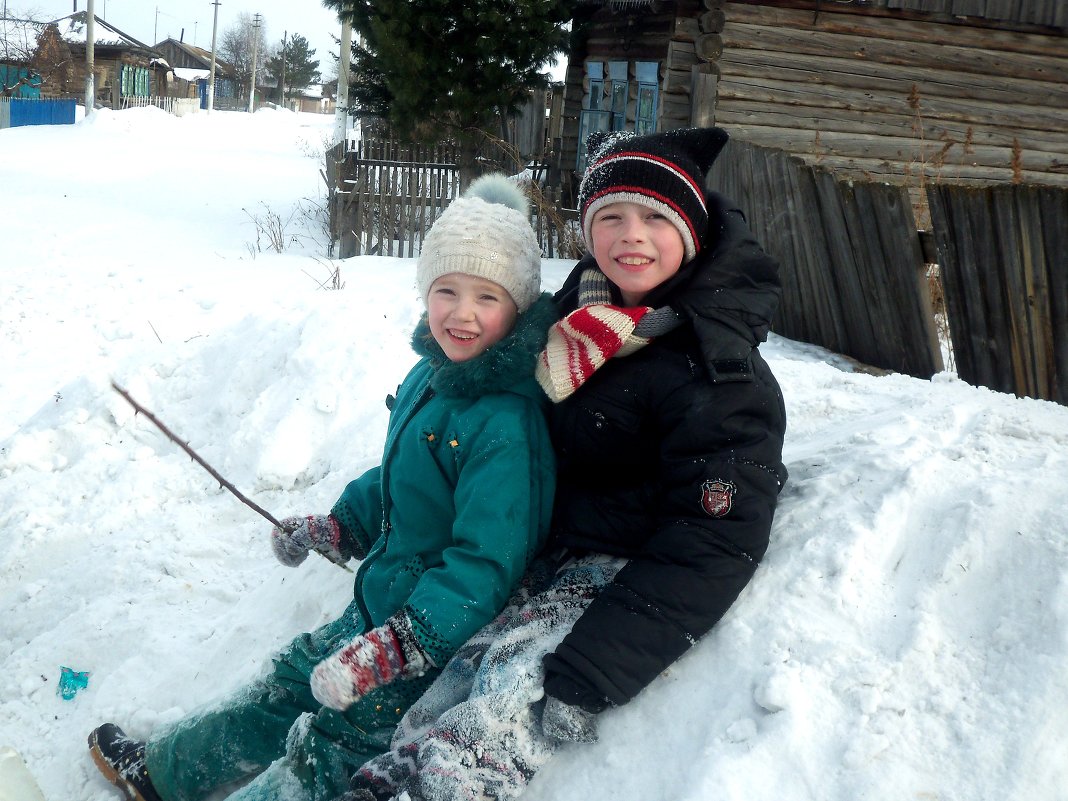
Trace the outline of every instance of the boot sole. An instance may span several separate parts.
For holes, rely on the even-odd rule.
[[[94,730],[89,739],[89,749],[93,760],[101,774],[121,791],[128,801],[147,801],[134,785],[120,775],[113,765],[109,763],[101,751]]]

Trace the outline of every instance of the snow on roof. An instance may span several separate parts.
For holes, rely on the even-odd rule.
[[[95,19],[94,36],[94,45],[103,46],[120,46],[135,47],[145,50],[151,50],[151,47],[122,32],[99,17],[94,15]],[[54,21],[63,39],[70,43],[84,43],[86,39],[87,15],[85,11],[80,11]]]
[[[202,79],[208,79],[211,70],[207,69],[175,67],[173,70],[175,76],[183,80],[191,82]]]

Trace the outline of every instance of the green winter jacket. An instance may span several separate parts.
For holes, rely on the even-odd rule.
[[[354,593],[369,627],[381,625],[397,611],[406,612],[423,653],[439,668],[466,640],[498,614],[548,533],[555,481],[555,459],[545,416],[548,401],[533,378],[534,363],[545,343],[547,329],[559,316],[547,293],[518,318],[513,333],[473,360],[457,363],[448,361],[430,334],[425,315],[413,335],[413,348],[423,357],[406,376],[390,406],[391,412],[381,464],[350,483],[330,513],[339,521],[346,550],[365,557],[356,574]]]

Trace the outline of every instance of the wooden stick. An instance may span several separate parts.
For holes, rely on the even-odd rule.
[[[245,505],[252,509],[280,530],[287,530],[285,526],[267,511],[241,493],[232,483],[227,480],[201,457],[186,443],[181,440],[161,421],[150,411],[136,401],[123,387],[112,381],[111,386],[119,394],[134,408],[136,413],[141,413],[148,419],[169,439],[176,444],[213,477],[218,481],[221,487],[226,489]],[[347,571],[352,572],[345,564],[335,561],[319,551],[314,551]]]

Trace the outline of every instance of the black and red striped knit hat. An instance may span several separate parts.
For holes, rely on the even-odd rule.
[[[657,134],[639,136],[629,132],[596,132],[587,139],[588,166],[580,184],[579,195],[580,220],[587,247],[592,251],[591,223],[597,210],[611,203],[632,202],[652,207],[669,219],[681,233],[685,251],[684,263],[693,259],[701,247],[708,220],[704,194],[706,172],[728,139],[728,133],[718,128],[679,129]]]

